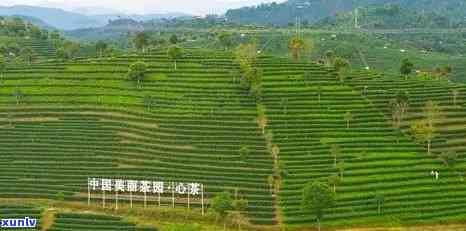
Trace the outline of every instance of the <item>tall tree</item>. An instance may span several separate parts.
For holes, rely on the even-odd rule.
[[[172,45],[175,45],[179,43],[179,40],[177,35],[175,34],[174,34],[170,36],[169,41]]]
[[[3,80],[3,76],[6,69],[6,60],[3,54],[0,54],[0,80]]]
[[[15,96],[16,104],[19,105],[21,101],[24,96],[24,94],[20,91],[22,90],[16,89],[13,93],[14,98]]]
[[[242,162],[246,162],[247,159],[250,153],[250,150],[248,146],[245,145],[241,147],[239,151],[239,155],[240,159]]]
[[[318,101],[319,105],[321,101],[322,91],[323,93],[322,89],[322,86],[319,84],[317,87]]]
[[[227,32],[222,32],[218,34],[218,39],[221,45],[223,46],[225,50],[228,50],[233,44],[233,37],[231,33]]]
[[[429,101],[428,100],[423,108],[423,111],[425,115],[427,121],[430,128],[433,128],[436,121],[437,121],[442,118],[442,113],[440,108],[438,104],[430,100]]]
[[[63,45],[64,52],[65,54],[65,58],[71,59],[75,57],[78,53],[80,49],[80,44],[78,43],[73,42],[69,41],[66,41]]]
[[[66,57],[65,52],[63,48],[58,48],[56,51],[56,58],[62,61],[65,59],[66,59]]]
[[[407,59],[403,59],[401,65],[400,70],[401,76],[402,74],[405,78],[405,80],[407,80],[409,75],[411,74],[414,68],[414,64]]]
[[[398,91],[394,98],[390,100],[389,105],[391,109],[392,115],[393,124],[395,128],[399,128],[408,110],[409,106],[409,97],[407,92],[403,91]]]
[[[147,44],[148,44],[148,36],[146,32],[140,32],[138,33],[137,33],[134,39],[134,43],[136,47],[137,50],[142,51],[142,53],[145,53]]]
[[[234,210],[232,219],[234,223],[236,223],[238,227],[238,230],[241,230],[241,225],[247,223],[246,213],[248,208],[248,201],[245,199],[235,199],[233,202],[233,206]]]
[[[333,192],[336,193],[336,189],[337,185],[341,182],[341,180],[338,174],[332,174],[332,175],[328,177],[328,181],[329,185],[332,185],[333,187]]]
[[[269,175],[267,179],[267,181],[269,185],[269,189],[272,194],[274,194],[275,179],[273,175]]]
[[[96,50],[99,55],[100,59],[101,58],[103,57],[103,53],[104,53],[108,46],[109,45],[105,42],[101,40],[96,43]]]
[[[385,201],[385,198],[383,194],[379,193],[377,193],[374,197],[374,201],[376,202],[378,210],[378,214],[380,215],[381,214],[381,210],[382,206]]]
[[[440,157],[441,159],[447,167],[452,167],[456,164],[458,157],[457,153],[454,151],[450,151],[452,150],[444,152],[440,155]]]
[[[177,70],[177,60],[181,58],[183,54],[183,49],[180,47],[175,45],[170,47],[169,47],[167,51],[167,54],[170,59],[173,60],[174,64],[174,69]]]
[[[345,114],[344,118],[345,118],[347,125],[347,129],[351,128],[350,127],[350,123],[353,119],[353,113],[352,115],[351,111],[347,111]]]
[[[348,66],[349,68],[349,62],[345,59],[338,57],[334,59],[334,63],[333,66],[337,74],[337,76],[340,82],[343,83],[344,81],[344,76],[343,72]]]
[[[435,68],[434,72],[436,76],[440,79],[444,79],[448,80],[448,76],[449,77],[453,70],[453,69],[450,65],[446,65],[448,66],[440,67]]]
[[[33,60],[33,52],[31,48],[30,47],[27,47],[23,48],[20,52],[20,54],[23,60],[29,65],[31,65],[31,64]]]
[[[412,124],[410,129],[413,136],[418,142],[423,143],[427,143],[427,151],[430,156],[431,150],[431,142],[432,140],[435,136],[435,128],[430,126],[428,121],[429,120],[426,119],[422,120],[416,121]]]
[[[262,91],[262,70],[255,67],[248,69],[247,70],[243,75],[241,79],[241,84],[248,92],[250,96],[253,96],[256,101],[260,100]]]
[[[266,111],[265,107],[261,104],[258,104],[257,107],[257,123],[259,127],[260,128],[261,128],[263,136],[265,133],[265,128],[266,128],[268,124],[268,120],[266,115]]]
[[[244,72],[249,69],[250,69],[255,65],[257,58],[258,54],[256,45],[254,44],[240,44],[236,49],[234,53],[235,59],[235,60],[240,66],[241,70]]]
[[[56,30],[50,33],[50,37],[52,40],[56,40],[60,39],[60,33]]]
[[[334,158],[334,165],[335,169],[337,167],[337,163],[338,159],[341,155],[341,149],[339,145],[337,144],[332,144],[331,146],[331,150],[330,150],[332,155]]]
[[[233,209],[233,200],[230,193],[228,192],[217,193],[212,199],[211,202],[211,208],[213,209],[217,216],[217,221],[219,217],[223,218],[224,222],[224,231],[226,227],[226,219],[225,219],[229,211]]]
[[[147,64],[143,62],[139,61],[130,65],[129,70],[127,75],[130,80],[137,81],[137,85],[139,86],[140,82],[144,79],[147,71]]]
[[[457,106],[457,99],[459,95],[459,93],[460,93],[458,89],[454,89],[450,92],[452,92],[453,98],[453,102],[454,106]]]
[[[335,52],[332,50],[328,50],[325,54],[325,65],[328,67],[330,67],[334,65],[335,56]]]
[[[293,58],[295,61],[299,61],[302,53],[306,48],[306,44],[305,44],[304,40],[297,36],[295,36],[290,40],[289,45],[289,49]]]
[[[333,207],[335,204],[335,193],[330,189],[328,185],[317,181],[306,184],[303,190],[302,200],[301,204],[304,211],[309,213],[315,217],[317,222],[318,230],[320,231],[321,227],[321,220],[323,219],[326,209]]]
[[[345,166],[344,165],[344,160],[340,160],[338,163],[336,168],[337,168],[339,174],[341,179],[343,179],[344,175]]]

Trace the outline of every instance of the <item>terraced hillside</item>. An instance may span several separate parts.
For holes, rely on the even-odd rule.
[[[66,64],[63,69],[50,69],[42,68],[23,70],[10,70],[5,76],[0,93],[2,124],[1,142],[2,178],[0,185],[1,197],[39,197],[54,198],[58,192],[63,192],[68,200],[87,200],[87,177],[98,177],[204,183],[207,200],[214,193],[225,190],[236,191],[249,200],[249,214],[254,222],[264,224],[274,224],[274,216],[271,195],[267,186],[267,178],[272,171],[272,160],[266,152],[265,143],[255,122],[256,106],[244,97],[230,75],[231,60],[224,57],[203,58],[199,56],[188,56],[179,62],[178,70],[173,70],[172,63],[162,54],[143,57],[121,57],[108,62],[94,63]],[[150,64],[149,77],[138,86],[126,78],[128,65],[138,60],[143,60]],[[251,151],[247,162],[240,161],[238,151],[245,144]],[[171,194],[161,199],[163,206],[171,206]],[[193,198],[193,205],[199,205],[199,198]],[[210,60],[215,61],[215,65],[203,65]],[[157,205],[151,198],[148,206]],[[182,202],[187,199],[177,198]],[[136,204],[143,205],[140,200]]]
[[[458,164],[456,169],[446,168],[437,157],[427,155],[421,145],[417,145],[407,136],[392,128],[391,123],[383,113],[387,107],[388,93],[383,94],[385,101],[372,97],[381,97],[379,90],[387,88],[393,90],[401,89],[412,90],[414,106],[425,102],[422,96],[440,100],[441,104],[452,104],[446,86],[435,86],[439,82],[432,82],[429,87],[419,89],[415,86],[424,85],[417,80],[412,81],[408,84],[398,80],[386,80],[379,78],[368,72],[357,73],[361,80],[348,80],[342,84],[337,79],[336,74],[315,65],[291,64],[275,64],[265,63],[264,68],[264,100],[268,109],[268,115],[271,122],[270,128],[280,148],[280,160],[286,168],[280,192],[280,201],[285,223],[298,225],[313,222],[313,217],[302,213],[300,205],[303,185],[311,180],[328,181],[329,177],[337,175],[340,181],[336,188],[338,202],[336,206],[328,212],[327,222],[334,225],[367,224],[369,220],[382,220],[409,223],[431,222],[435,220],[462,219],[465,191],[462,175],[464,164]],[[444,135],[438,137],[437,143],[444,141],[443,145],[437,144],[437,149],[452,149],[458,151],[464,148],[464,137],[453,124],[460,125],[465,122],[461,117],[462,106],[447,110],[452,118],[439,124]],[[380,216],[375,198],[384,196],[384,204]],[[433,170],[438,170],[442,176],[437,182],[429,173]],[[336,145],[341,148],[336,159],[331,148]],[[366,85],[372,90],[367,97],[362,96]],[[414,114],[413,118],[420,116]]]
[[[43,40],[41,39],[31,38],[29,39],[23,39],[19,40],[19,45],[22,47],[29,47],[33,50],[33,54],[36,59],[46,60],[48,59],[52,59],[56,57],[56,50],[51,41]]]
[[[455,152],[459,155],[460,165],[465,152],[465,142],[464,138],[466,134],[464,128],[466,124],[464,117],[465,112],[464,107],[466,96],[465,94],[466,90],[465,86],[444,81],[414,79],[404,80],[404,78],[389,76],[382,78],[370,79],[359,76],[355,76],[351,83],[356,89],[361,89],[366,88],[367,96],[380,111],[384,112],[387,117],[391,116],[390,108],[388,107],[390,99],[393,99],[398,92],[406,92],[409,97],[409,109],[406,117],[402,124],[401,128],[404,132],[408,132],[409,126],[413,121],[422,117],[424,107],[427,101],[432,101],[438,104],[440,107],[441,118],[436,121],[437,133],[433,141],[432,150],[434,154],[438,155],[442,153],[451,151]]]
[[[254,224],[268,224],[307,225],[313,222],[313,217],[302,212],[300,205],[303,184],[315,180],[327,182],[330,176],[339,176],[340,182],[336,185],[337,205],[328,211],[325,221],[326,225],[366,224],[370,222],[431,223],[440,221],[464,219],[466,191],[460,172],[464,172],[464,131],[463,126],[464,86],[412,80],[405,82],[367,72],[354,73],[341,84],[333,70],[309,63],[295,63],[282,59],[262,57],[257,66],[263,70],[262,99],[269,122],[265,136],[256,123],[257,105],[241,89],[238,83],[238,68],[228,54],[192,50],[179,61],[177,71],[163,52],[144,56],[123,56],[106,60],[83,60],[73,63],[32,65],[26,69],[9,69],[5,75],[0,87],[0,157],[1,161],[0,197],[56,199],[61,191],[67,200],[87,201],[87,177],[96,177],[187,182],[199,182],[205,185],[207,203],[214,193],[228,190],[244,196],[249,202],[248,215]],[[422,145],[416,143],[406,133],[408,122],[399,130],[392,128],[386,106],[398,88],[410,91],[411,112],[416,112],[428,97],[438,101],[448,114],[448,119],[439,121],[441,133],[434,142],[434,153],[454,149],[461,157],[454,169],[447,167],[435,156],[428,156]],[[126,78],[128,66],[139,59],[149,64],[149,75],[139,84]],[[75,219],[74,215],[65,214],[59,216],[53,228],[59,230],[86,226],[86,218]],[[276,175],[278,168],[282,173],[277,196],[270,188],[270,175]],[[460,90],[456,106],[451,106],[450,91],[454,88]],[[380,215],[374,198],[381,195],[385,198]],[[163,195],[162,207],[171,207],[171,195]],[[245,159],[241,158],[239,150],[246,146],[252,151]],[[277,158],[270,154],[269,138],[276,146]],[[92,204],[101,204],[100,193],[92,194]],[[440,180],[435,180],[429,173],[434,169],[440,172]],[[150,196],[147,206],[158,206],[156,199]],[[177,198],[178,207],[186,206],[186,198]],[[199,207],[199,198],[192,198],[192,207]],[[143,206],[140,195],[135,197],[136,206]],[[419,114],[411,113],[407,121],[419,118]],[[339,146],[339,155],[334,155],[332,150]],[[107,200],[107,206],[114,207],[113,200]],[[109,228],[122,224],[118,219]]]
[[[92,230],[111,231],[119,230],[132,231],[157,231],[149,228],[138,228],[133,224],[128,222],[122,221],[122,217],[117,217],[101,215],[90,214],[76,213],[60,213],[56,215],[54,223],[52,227],[48,231],[55,231]]]
[[[16,205],[10,204],[1,204],[0,207],[0,219],[22,219],[28,217],[28,218],[37,219],[37,223],[36,225],[37,229],[40,229],[42,224],[40,219],[42,210],[31,206]],[[29,229],[25,229],[15,228],[15,230],[31,230]],[[3,228],[3,223],[2,226]]]

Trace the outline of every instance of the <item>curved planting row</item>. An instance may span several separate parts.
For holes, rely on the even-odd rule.
[[[125,69],[115,73],[112,67],[104,65],[95,74],[86,72],[89,64],[64,64],[66,70],[43,69],[39,72],[32,70],[17,70],[6,73],[0,92],[0,130],[2,177],[0,181],[0,197],[33,197],[56,198],[61,191],[66,199],[87,201],[87,177],[116,178],[171,182],[195,182],[204,183],[206,202],[216,193],[227,190],[237,196],[246,198],[249,203],[248,213],[251,221],[260,224],[273,224],[275,217],[271,194],[266,180],[272,171],[272,158],[267,154],[265,142],[255,122],[256,110],[255,104],[242,94],[228,69],[235,67],[230,61],[228,68],[203,66],[203,58],[192,57],[186,65],[180,64],[177,70],[151,70],[140,84],[127,79]],[[171,206],[171,195],[162,195],[162,206]],[[101,203],[101,193],[92,193],[92,203]],[[137,206],[143,206],[142,194],[137,194],[133,202]],[[155,195],[149,195],[148,206],[158,206]],[[175,202],[181,206],[186,206],[186,198],[178,195]],[[250,153],[244,158],[239,155],[241,147],[248,147]],[[200,198],[192,198],[192,207],[200,207]],[[114,201],[108,198],[106,206],[114,206]],[[155,58],[147,57],[147,63],[159,61]],[[122,203],[128,202],[127,195],[122,195]],[[165,63],[171,62],[164,57],[159,57]]]

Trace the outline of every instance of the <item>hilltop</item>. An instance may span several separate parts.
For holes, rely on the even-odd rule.
[[[190,14],[178,13],[150,14],[144,15],[130,14],[132,15],[124,14],[88,14],[90,15],[54,8],[43,7],[24,5],[9,6],[11,7],[0,6],[0,16],[12,16],[19,15],[30,18],[32,17],[42,21],[46,24],[61,30],[73,30],[87,28],[96,28],[105,26],[109,20],[115,20],[121,18],[125,18],[140,21],[145,21],[157,19],[167,18],[167,19],[179,17],[188,17]]]
[[[263,4],[255,6],[229,10],[225,15],[230,21],[239,23],[248,24],[273,25],[283,26],[295,22],[296,17],[301,18],[302,22],[311,23],[315,22],[324,18],[346,13],[353,10],[358,7],[365,7],[373,5],[397,4],[404,8],[420,11],[424,11],[428,13],[432,12],[446,17],[454,23],[463,22],[466,15],[466,6],[462,0],[445,0],[441,1],[431,0],[349,0],[290,0],[283,3],[277,3]]]
[[[466,23],[462,21],[453,22],[447,17],[434,12],[421,12],[413,9],[403,8],[395,4],[388,4],[386,5],[371,6],[358,8],[357,12],[353,11],[322,19],[312,25],[315,28],[344,29],[342,30],[354,29],[355,25],[359,29],[365,29],[369,30],[376,29],[403,29],[401,30],[415,28],[419,29],[460,28],[466,27]],[[355,17],[357,17],[357,26],[355,20]]]

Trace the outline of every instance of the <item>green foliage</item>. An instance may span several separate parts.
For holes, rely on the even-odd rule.
[[[258,54],[257,48],[255,44],[251,43],[252,44],[242,44],[240,45],[236,48],[234,53],[235,61],[239,64],[242,71],[245,72],[250,69],[252,69],[256,62]]]
[[[0,74],[3,74],[4,70],[5,72],[6,66],[6,60],[4,55],[2,54],[0,54]]]
[[[58,192],[56,195],[56,200],[59,201],[64,201],[65,199],[65,194],[62,192]]]
[[[103,55],[105,51],[108,47],[108,44],[105,42],[101,40],[96,43],[96,51],[99,55],[99,57],[103,57]]]
[[[33,59],[33,52],[31,48],[27,47],[26,47],[22,49],[20,53],[23,60],[30,65],[32,63]]]
[[[137,33],[134,39],[134,43],[137,50],[142,51],[144,53],[145,53],[147,44],[148,44],[148,36],[146,32],[139,32],[141,33]]]
[[[303,210],[309,214],[314,216],[317,220],[318,225],[320,230],[320,220],[323,220],[325,210],[334,206],[336,201],[336,197],[334,192],[327,186],[329,185],[316,181],[308,183],[304,186],[301,205]]]
[[[163,230],[168,231],[202,231],[202,226],[198,224],[170,224]]]
[[[211,207],[215,213],[221,217],[225,217],[229,211],[233,209],[233,200],[230,193],[228,192],[217,193],[212,199],[211,202]]]
[[[240,80],[240,85],[243,89],[247,91],[249,95],[253,97],[254,100],[259,101],[260,101],[261,97],[262,89],[262,70],[255,67],[250,67],[252,68],[246,68],[243,73],[242,77]]]
[[[58,48],[56,52],[56,55],[57,59],[62,60],[64,60],[66,58],[65,51],[63,48]]]
[[[233,37],[231,33],[227,32],[222,32],[218,35],[218,39],[220,43],[225,49],[229,49],[233,44]]]
[[[59,40],[61,36],[59,32],[60,31],[56,31],[56,30],[50,33],[50,38],[53,40]]]
[[[409,75],[413,72],[414,65],[413,63],[408,60],[410,59],[403,59],[401,64],[400,71],[401,74],[407,77]]]
[[[174,34],[170,36],[169,41],[172,45],[175,45],[179,43],[179,40],[177,35],[175,34]]]
[[[287,167],[285,163],[286,162],[280,161],[279,162],[279,166],[278,164],[279,172],[279,173],[282,178],[287,177],[289,173],[287,169]]]
[[[332,155],[334,158],[334,167],[337,167],[337,163],[338,159],[341,155],[341,149],[339,145],[337,144],[333,144],[331,145],[331,149],[330,151]]]
[[[434,74],[440,79],[444,79],[448,80],[448,78],[453,71],[453,69],[451,65],[445,65],[447,66],[440,67],[436,67],[434,71]]]
[[[351,111],[347,111],[344,116],[345,119],[347,123],[347,129],[351,128],[350,127],[350,121],[353,120],[353,115]]]
[[[298,36],[296,36],[292,38],[289,43],[289,48],[292,56],[295,61],[299,61],[302,52],[307,48],[308,48],[303,39],[302,39]]]
[[[233,206],[234,210],[242,213],[246,211],[247,211],[248,207],[248,201],[245,199],[238,199],[233,201]]]
[[[64,55],[65,59],[71,59],[75,57],[78,53],[80,49],[80,44],[78,43],[73,42],[69,41],[65,41],[63,45]]]
[[[242,146],[239,151],[239,156],[241,161],[245,162],[247,159],[250,153],[250,150],[248,146]]]
[[[147,68],[148,68],[146,63],[139,61],[140,62],[136,62],[130,65],[127,76],[130,80],[137,81],[138,86],[143,79],[144,81],[145,75],[146,77]]]
[[[452,167],[457,163],[458,155],[456,152],[452,151],[445,151],[447,152],[443,152],[440,156],[441,159],[447,167]]]
[[[429,127],[433,128],[435,123],[436,122],[442,118],[442,113],[440,108],[439,105],[431,100],[428,100],[423,108],[423,111],[426,119],[428,123]]]
[[[381,214],[381,210],[382,206],[385,202],[385,197],[384,195],[380,193],[376,193],[374,196],[374,200],[377,205],[378,209],[378,214]]]
[[[334,59],[333,67],[337,73],[339,79],[343,84],[344,78],[344,74],[342,73],[348,66],[349,68],[349,62],[345,59],[338,57]]]
[[[328,177],[328,184],[333,186],[333,192],[336,193],[336,187],[341,181],[341,180],[338,174],[332,174],[332,175]]]
[[[394,128],[400,128],[403,120],[408,110],[409,106],[409,99],[408,92],[404,91],[398,91],[396,94],[394,99],[390,100],[389,105],[391,109],[392,115],[392,120]]]
[[[169,47],[167,51],[167,55],[170,59],[174,61],[174,65],[176,71],[177,68],[177,66],[176,64],[177,60],[181,58],[183,55],[183,49],[181,47],[174,45],[170,47]]]
[[[415,121],[411,126],[410,129],[412,135],[419,143],[423,143],[427,142],[428,148],[428,152],[430,155],[430,145],[432,140],[435,136],[436,131],[434,127],[429,125],[429,121],[426,119],[422,120]]]

